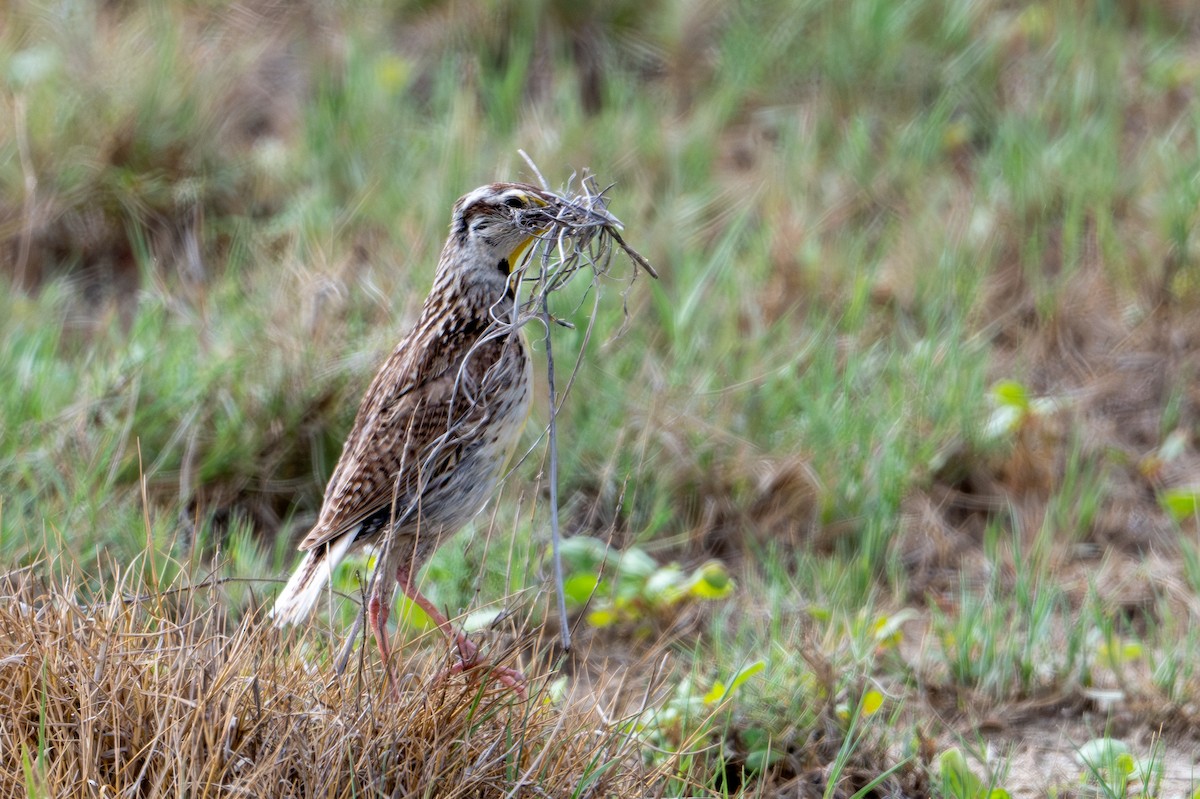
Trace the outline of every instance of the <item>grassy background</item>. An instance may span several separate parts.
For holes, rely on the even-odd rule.
[[[141,591],[219,573],[225,610],[236,620],[262,602],[289,567],[370,376],[424,298],[454,198],[485,181],[532,178],[516,150],[525,149],[553,184],[586,166],[614,185],[612,209],[663,278],[632,287],[607,286],[576,384],[559,419],[564,524],[572,535],[592,535],[631,555],[604,568],[585,558],[571,566],[622,595],[617,622],[598,626],[582,612],[570,691],[586,696],[589,676],[619,668],[632,685],[649,682],[664,649],[678,689],[653,694],[661,714],[641,718],[645,757],[668,794],[858,790],[878,776],[906,795],[976,796],[946,783],[939,757],[957,746],[983,783],[1011,791],[1183,795],[1195,789],[1200,596],[1197,257],[1200,15],[1184,2],[687,2],[365,3],[351,10],[323,3],[41,3],[7,2],[0,29],[0,564],[106,593],[129,563],[145,563]],[[544,616],[548,537],[540,445],[507,482],[493,515],[441,550],[427,571],[428,595],[452,610],[473,611],[507,597],[536,623]],[[716,557],[735,577],[734,594],[716,602],[664,601],[640,578],[677,561],[686,572]],[[1130,746],[1147,775],[1121,783],[1072,761],[1078,744],[1104,735]],[[699,698],[757,661],[765,665],[718,706]],[[554,331],[564,361],[582,347],[582,333]],[[543,399],[526,440],[532,447],[547,416]],[[361,559],[338,577],[353,594]]]

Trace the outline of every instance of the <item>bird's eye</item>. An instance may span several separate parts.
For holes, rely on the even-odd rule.
[[[524,208],[526,205],[526,201],[522,198],[516,196],[507,198],[504,202],[505,205],[511,208]]]

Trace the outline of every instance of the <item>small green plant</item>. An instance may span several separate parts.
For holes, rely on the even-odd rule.
[[[769,768],[783,758],[786,754],[774,739],[769,731],[762,727],[755,726],[747,728],[741,731],[740,738],[746,749],[746,753],[744,761],[747,771],[754,773],[760,773]]]
[[[1008,799],[1009,793],[1004,789],[996,788],[978,776],[970,767],[961,750],[957,747],[952,747],[940,755],[938,762],[941,794],[950,799]]]
[[[1053,413],[1059,406],[1058,401],[1050,398],[1032,398],[1027,387],[1018,381],[1009,379],[998,382],[989,393],[994,408],[985,427],[986,437],[993,440],[1007,437],[1018,433],[1040,418]]]
[[[1159,796],[1164,773],[1160,743],[1156,741],[1149,757],[1137,758],[1122,740],[1105,737],[1091,740],[1081,745],[1075,753],[1075,760],[1082,769],[1081,784],[1107,799],[1118,799],[1129,796]]]
[[[1125,681],[1125,667],[1145,659],[1145,650],[1141,642],[1120,636],[1110,618],[1103,618],[1098,627],[1087,636],[1092,662],[1096,665],[1108,670],[1114,675],[1118,683],[1123,685]]]
[[[1159,494],[1159,502],[1176,523],[1181,523],[1189,519],[1197,518],[1200,513],[1200,486],[1182,486],[1163,490]]]
[[[700,748],[702,744],[713,732],[716,715],[721,707],[731,700],[740,687],[765,669],[766,664],[760,660],[741,667],[725,682],[718,679],[705,688],[692,676],[684,677],[660,706],[648,708],[630,723],[629,731],[651,746],[646,749],[647,757],[653,760]],[[763,735],[754,739],[756,762],[762,765],[772,762],[774,753],[770,746],[770,736],[763,731]]]
[[[659,616],[684,602],[723,599],[733,593],[734,584],[725,565],[714,559],[687,573],[674,562],[661,567],[650,554],[635,546],[616,553],[598,538],[576,536],[562,542],[562,554],[566,575],[564,588],[568,604],[575,608],[589,607],[587,622],[596,627],[606,627],[625,622],[641,623]]]

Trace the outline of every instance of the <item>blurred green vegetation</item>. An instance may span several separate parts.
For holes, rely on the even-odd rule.
[[[553,185],[587,167],[612,188],[612,209],[663,279],[606,287],[592,339],[558,425],[567,528],[695,567],[714,555],[731,563],[740,588],[722,609],[688,613],[678,655],[708,681],[762,659],[769,677],[740,687],[714,754],[680,766],[686,784],[737,792],[747,752],[772,765],[745,785],[781,785],[803,773],[812,732],[877,679],[905,698],[903,717],[868,719],[898,740],[931,712],[918,685],[984,704],[1082,693],[1111,681],[1144,706],[1180,714],[1198,685],[1178,632],[1194,624],[1195,579],[1174,591],[1180,542],[1194,556],[1195,520],[1167,514],[1156,497],[1200,483],[1196,445],[1198,147],[1200,14],[1183,2],[1003,2],[999,0],[530,2],[274,3],[93,3],[16,1],[5,4],[0,46],[0,564],[15,568],[51,554],[101,581],[147,546],[237,577],[278,577],[291,565],[290,544],[312,518],[365,384],[424,298],[454,198],[492,179],[534,179],[517,150],[525,149]],[[545,514],[538,447],[507,483],[494,520],[480,517],[474,529],[519,532],[488,548],[455,541],[429,567],[430,596],[453,609],[544,583]],[[1153,653],[1115,674],[1095,659],[1095,630],[1115,625]],[[920,611],[904,628],[923,641],[919,655],[870,639],[870,623],[908,605]],[[998,380],[1047,401],[996,417]],[[582,331],[554,331],[565,360],[583,347]],[[546,415],[543,399],[526,440],[533,446]],[[1052,658],[1036,643],[1053,638],[1070,646]],[[764,735],[790,754],[764,755]],[[339,579],[352,593],[358,561]]]

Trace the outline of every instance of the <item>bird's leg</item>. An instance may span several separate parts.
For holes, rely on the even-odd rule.
[[[442,676],[466,672],[481,665],[478,647],[463,631],[455,629],[445,615],[440,612],[434,604],[420,593],[413,583],[411,570],[402,565],[397,572],[397,581],[405,595],[422,609],[438,627],[448,640],[454,641],[459,653],[459,661],[444,672]],[[496,666],[490,669],[493,676],[505,686],[516,691],[522,700],[528,698],[524,686],[526,679],[519,670],[506,667]]]
[[[396,699],[400,698],[398,683],[392,670],[390,658],[390,646],[387,631],[387,622],[390,610],[390,602],[383,602],[381,586],[377,584],[371,592],[368,602],[368,623],[373,634],[385,669],[387,680]]]
[[[412,570],[406,566],[401,566],[397,571],[397,581],[405,595],[422,609],[448,639],[456,643],[461,661],[469,668],[475,665],[478,658],[478,648],[463,631],[456,630],[444,614],[416,588],[413,582]]]

